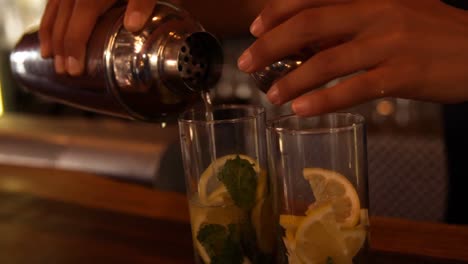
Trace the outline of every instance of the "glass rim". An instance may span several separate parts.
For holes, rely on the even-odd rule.
[[[309,134],[314,135],[335,133],[352,130],[356,127],[360,127],[364,126],[365,122],[365,118],[361,115],[356,113],[346,112],[334,112],[321,115],[308,117],[302,117],[295,114],[284,115],[272,119],[267,122],[267,131],[273,131],[279,133],[298,134],[302,134],[304,135]],[[277,127],[273,124],[289,119],[294,118],[301,120],[305,120],[313,118],[318,118],[328,116],[332,116],[330,115],[336,116],[353,117],[355,120],[348,125],[344,125],[335,127],[331,127],[325,128],[326,127],[308,128],[299,129],[284,127]]]
[[[257,105],[237,104],[222,104],[218,105],[214,105],[212,108],[213,112],[217,110],[236,109],[241,109],[248,110],[252,109],[254,110],[253,114],[241,117],[222,119],[218,120],[206,121],[208,120],[190,119],[184,118],[186,114],[191,113],[198,113],[202,114],[207,112],[204,108],[202,109],[192,108],[187,110],[180,114],[178,121],[179,123],[190,124],[208,124],[212,125],[214,124],[233,123],[237,123],[254,119],[263,114],[265,114],[265,109],[262,107]]]

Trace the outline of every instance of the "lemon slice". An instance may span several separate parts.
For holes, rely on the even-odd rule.
[[[256,236],[258,240],[258,246],[260,250],[264,253],[271,253],[273,250],[275,239],[275,234],[273,231],[275,227],[273,215],[273,211],[271,198],[265,197],[263,199],[259,200],[255,206],[252,211],[251,220],[256,233]]]
[[[244,159],[255,165],[254,166],[254,170],[259,174],[260,168],[257,161],[250,157],[245,155],[237,154],[233,154],[231,155],[227,155],[219,158],[209,165],[201,175],[198,185],[198,193],[200,202],[206,205],[210,205],[219,204],[225,201],[225,199],[229,197],[228,191],[222,183],[218,181],[216,176],[220,169],[225,165],[226,161],[230,159],[234,159],[238,156],[242,159]]]
[[[360,221],[358,226],[351,228],[346,228],[342,229],[342,232],[346,246],[347,250],[347,254],[352,257],[356,256],[364,245],[367,235],[367,231],[369,224],[368,213],[368,209],[361,209],[360,214]]]
[[[285,230],[285,237],[282,238],[287,251],[288,263],[291,264],[301,264],[301,262],[296,254],[295,250],[296,240],[296,232],[298,228],[301,223],[305,218],[305,216],[288,215],[284,214],[280,216],[280,224]]]
[[[285,238],[283,238],[283,240],[287,253],[288,260],[288,264],[302,264],[295,252],[295,241],[291,241]]]
[[[359,222],[360,214],[360,204],[359,197],[354,187],[346,177],[336,172],[320,168],[304,168],[303,173],[305,179],[308,180],[316,200],[316,203],[312,204],[307,211],[306,214],[308,214],[312,211],[314,211],[314,207],[324,203],[331,202],[332,204],[336,219],[340,226],[347,228],[355,226]]]
[[[333,209],[331,204],[323,204],[316,207],[300,224],[296,233],[296,239],[295,252],[301,262],[307,264],[326,263],[327,259],[331,258],[335,264],[352,264],[352,259],[347,254],[346,246],[338,225],[336,221]]]
[[[290,215],[282,214],[284,215],[280,215],[280,224],[283,228],[288,229],[297,229],[297,228],[300,224],[306,217],[304,216]]]
[[[343,229],[342,232],[347,251],[347,255],[351,257],[351,258],[357,255],[360,250],[363,246],[365,241],[367,232],[365,227],[359,226],[358,227],[351,229]]]
[[[230,197],[227,190],[224,185],[220,185],[222,186],[218,186],[214,191],[209,194],[207,199],[204,204],[211,205],[221,205],[226,203],[230,198]]]
[[[189,202],[190,216],[191,219],[192,235],[195,246],[201,258],[203,259],[204,263],[210,263],[211,261],[209,256],[202,244],[197,240],[197,235],[203,223],[212,224],[217,224],[226,226],[230,224],[238,224],[244,222],[246,217],[246,212],[232,204],[224,206],[207,206],[200,204],[198,200]]]
[[[344,240],[347,252],[346,253],[348,256],[353,257],[357,254],[364,244],[366,237],[367,233],[366,228],[368,224],[367,211],[366,209],[361,209],[361,218],[359,226],[351,229],[345,229],[341,230],[342,235]],[[293,263],[291,261],[298,263],[297,261],[297,257],[294,251],[296,240],[296,233],[298,228],[301,223],[306,217],[302,216],[290,215],[280,215],[280,225],[286,230],[285,234],[286,238],[283,238],[284,243],[288,252],[289,263]]]
[[[288,215],[282,214],[284,215],[280,215],[280,224],[285,230],[286,239],[295,242],[295,240],[296,232],[300,224],[305,218],[305,216]]]

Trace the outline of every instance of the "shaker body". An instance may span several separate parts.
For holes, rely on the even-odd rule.
[[[72,77],[66,74],[57,74],[55,71],[53,58],[41,58],[39,38],[37,31],[25,34],[18,43],[10,55],[10,59],[13,76],[21,85],[29,91],[35,94],[53,101],[92,111],[124,117],[126,117],[126,113],[122,107],[113,97],[107,88],[105,77],[105,68],[103,56],[107,35],[116,22],[116,18],[121,15],[122,10],[117,9],[113,9],[102,17],[96,25],[88,43],[85,74],[77,77]]]
[[[41,58],[38,32],[26,33],[11,53],[10,58],[13,75],[17,81],[31,92],[57,102],[100,113],[119,117],[152,121],[161,121],[182,110],[199,99],[200,89],[207,89],[220,78],[222,59],[222,50],[216,39],[204,31],[202,27],[184,11],[165,3],[158,3],[152,15],[143,30],[134,34],[125,30],[123,26],[124,7],[112,8],[99,19],[88,42],[85,73],[75,78],[66,74],[55,74],[53,58]],[[181,48],[190,45],[190,41],[201,47],[197,47],[198,50],[209,49],[209,56],[205,56],[203,76],[197,73],[198,79],[186,78],[185,67],[180,61],[184,59]],[[191,40],[194,33],[198,41]]]

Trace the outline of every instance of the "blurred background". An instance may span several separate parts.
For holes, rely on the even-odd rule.
[[[158,188],[181,192],[185,192],[178,139],[177,124],[173,122],[154,124],[123,120],[102,116],[40,99],[22,90],[11,77],[9,63],[9,52],[24,31],[38,25],[46,0],[0,0],[4,15],[0,19],[0,163],[37,167],[48,167],[92,172],[103,176],[132,182],[154,188]],[[368,122],[368,149],[371,214],[441,222],[446,221],[448,178],[441,109],[441,105],[406,100],[380,99],[348,110],[364,115]],[[251,103],[265,106],[270,116],[289,113],[289,105],[280,108],[269,105],[264,94],[256,89],[250,77],[237,70],[236,61],[241,52],[254,40],[249,37],[233,39],[222,39],[226,62],[222,79],[212,93],[217,103]]]

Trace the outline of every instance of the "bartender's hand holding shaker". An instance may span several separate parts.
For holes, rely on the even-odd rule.
[[[49,0],[45,9],[40,26],[39,35],[41,43],[41,53],[43,57],[54,57],[55,68],[57,73],[67,73],[74,76],[79,75],[83,72],[86,52],[86,45],[98,18],[118,1],[114,0]],[[142,28],[152,12],[157,0],[128,0],[124,22],[126,29],[132,32],[138,31]]]
[[[292,110],[299,115],[308,116],[337,110],[382,97],[396,97],[447,103],[468,101],[468,12],[454,8],[438,0],[292,0],[250,0],[249,5],[258,5],[260,1],[267,3],[250,27],[251,33],[258,38],[244,53],[238,61],[239,68],[250,74],[291,55],[302,54],[315,55],[303,58],[303,64],[276,82],[269,90],[267,95],[271,102],[278,105],[293,100]],[[67,72],[72,75],[79,75],[83,70],[86,43],[98,16],[117,1],[111,0],[49,0],[40,28],[41,49],[43,57],[54,56],[56,72]],[[139,30],[148,18],[156,0],[128,0],[124,26],[131,31]],[[313,90],[334,79],[356,72],[360,72],[330,88]],[[223,22],[223,12],[212,12],[208,15],[216,16],[219,23]],[[218,2],[208,0],[199,0],[201,5],[213,5]]]
[[[252,34],[259,38],[242,56],[238,62],[240,69],[246,72],[254,72],[284,57],[306,50],[316,51],[315,55],[305,59],[301,66],[278,81],[269,90],[268,97],[271,102],[278,105],[293,100],[292,109],[297,115],[308,116],[337,110],[382,97],[396,97],[446,103],[455,103],[468,101],[468,11],[454,8],[438,0],[332,0],[270,0],[250,28]],[[332,80],[355,72],[361,72],[327,89],[313,90]]]

